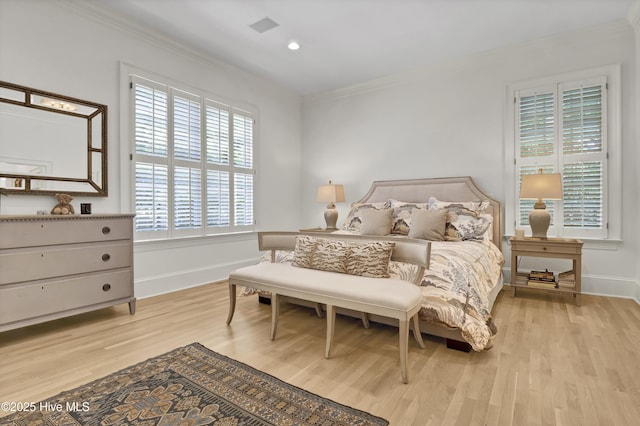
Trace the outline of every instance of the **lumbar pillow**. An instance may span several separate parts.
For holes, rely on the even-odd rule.
[[[307,268],[312,268],[312,256],[315,251],[317,240],[315,237],[307,236],[297,236],[296,241],[293,260],[292,265]]]
[[[379,241],[373,241],[364,243],[352,243],[349,255],[346,264],[346,269],[348,274],[379,278],[389,278],[389,264],[391,257],[392,251],[395,246],[395,242]]]
[[[389,278],[389,263],[395,243],[383,241],[357,242],[351,242],[329,239],[325,239],[308,236],[297,236],[294,254],[293,265],[299,267],[378,278]]]
[[[349,244],[343,241],[327,239],[318,239],[315,248],[315,250],[311,257],[311,268],[325,271],[343,273],[347,273],[346,262],[349,255]]]
[[[428,240],[441,241],[445,239],[445,235],[448,213],[447,209],[424,210],[426,209],[413,209],[411,213],[411,223],[408,234],[409,238],[415,238]]]
[[[362,212],[361,215],[361,221],[359,233],[363,235],[372,235],[381,236],[390,234],[392,219],[392,209],[383,209],[379,210],[375,209],[370,209]]]

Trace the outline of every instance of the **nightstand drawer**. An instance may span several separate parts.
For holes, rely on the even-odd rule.
[[[556,240],[514,240],[511,241],[512,250],[523,252],[535,253],[539,253],[543,254],[547,253],[562,254],[581,254],[582,242],[578,240],[564,240],[560,241]]]

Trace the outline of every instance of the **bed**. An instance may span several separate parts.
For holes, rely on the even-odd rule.
[[[431,266],[425,273],[422,282],[423,305],[419,315],[421,332],[446,339],[447,346],[453,349],[482,351],[491,348],[493,339],[498,331],[491,317],[492,307],[503,286],[502,267],[505,260],[501,252],[502,216],[501,204],[479,189],[470,177],[452,177],[408,180],[375,181],[367,193],[351,206],[351,210],[338,233],[356,234],[369,232],[357,214],[366,210],[382,210],[391,209],[393,213],[391,235],[400,238],[415,237],[416,232],[411,231],[410,217],[414,220],[414,230],[418,229],[418,220],[421,216],[416,214],[415,209],[436,210],[446,215],[446,228],[441,236],[445,241],[436,240],[431,242]],[[411,266],[392,262],[390,273],[394,276],[412,273]],[[276,261],[292,262],[292,252],[281,252],[276,257]],[[370,315],[368,320],[389,324],[389,319]],[[472,223],[477,225],[466,227],[467,214],[473,216]],[[362,314],[355,312],[342,312],[358,317]],[[429,235],[420,237],[431,239]]]

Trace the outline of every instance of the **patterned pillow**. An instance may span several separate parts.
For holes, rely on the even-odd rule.
[[[326,239],[318,239],[315,247],[315,251],[312,255],[311,262],[311,268],[325,271],[343,273],[347,273],[346,262],[349,254],[350,247],[348,243],[343,241]]]
[[[411,223],[411,214],[414,209],[428,209],[428,203],[417,203],[405,202],[392,199],[389,202],[390,206],[393,210],[392,227],[391,233],[395,234],[408,235]]]
[[[362,235],[369,235],[382,236],[387,235],[391,232],[392,216],[392,209],[368,209],[361,212],[361,223],[359,233]]]
[[[373,241],[364,243],[352,243],[351,246],[349,256],[346,263],[346,269],[348,274],[378,278],[389,278],[389,264],[391,257],[392,251],[395,246],[395,242],[379,241]]]
[[[370,203],[354,203],[351,205],[351,209],[344,223],[343,228],[345,230],[354,231],[359,232],[362,221],[362,212],[370,209],[374,209],[378,210],[382,209],[389,208],[389,201],[384,202]]]
[[[451,241],[468,240],[483,240],[493,221],[493,216],[481,213],[491,205],[488,201],[448,202],[438,200],[431,196],[428,201],[429,209],[448,209],[448,215],[445,236],[445,240]]]
[[[293,260],[292,265],[307,268],[312,268],[312,256],[315,251],[317,240],[315,237],[307,236],[297,236],[296,241]]]
[[[368,277],[383,278],[389,278],[389,265],[392,252],[395,242],[349,242],[337,240],[319,238],[308,236],[297,236],[292,265],[301,267]]]

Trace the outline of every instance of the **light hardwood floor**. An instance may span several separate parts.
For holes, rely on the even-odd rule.
[[[632,425],[640,420],[640,306],[632,300],[584,296],[582,307],[576,307],[569,297],[521,291],[516,299],[503,292],[499,297],[493,312],[499,331],[491,350],[479,353],[465,353],[447,349],[441,339],[425,338],[426,349],[422,350],[411,339],[409,357],[409,385],[401,383],[396,328],[374,324],[366,331],[357,319],[337,317],[333,358],[324,360],[325,320],[317,317],[312,309],[282,304],[277,340],[269,341],[270,307],[258,303],[256,296],[239,298],[234,320],[229,328],[225,324],[228,302],[226,283],[217,283],[138,301],[138,312],[132,317],[124,305],[0,334],[0,401],[38,401],[146,359],[196,341],[210,348],[314,393],[386,418],[393,425]]]

